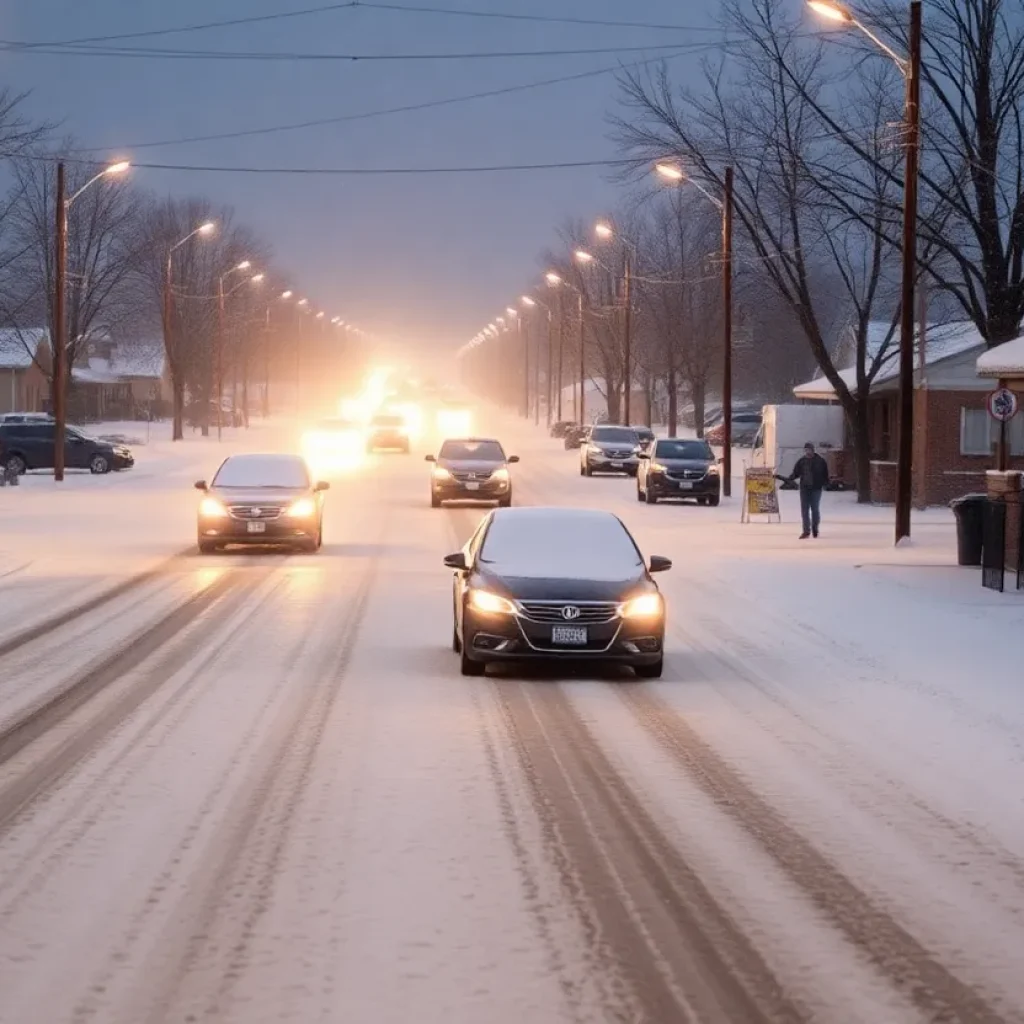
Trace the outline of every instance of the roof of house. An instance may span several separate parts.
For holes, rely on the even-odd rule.
[[[973,322],[965,321],[927,327],[925,338],[925,365],[929,367],[984,346],[984,340]],[[872,388],[897,378],[899,369],[899,344],[897,335],[885,349],[881,364],[872,382]],[[836,396],[831,384],[824,376],[820,376],[793,388],[793,395],[799,399],[822,400],[834,400]],[[888,324],[885,334],[872,330],[869,324],[867,351],[870,359],[874,359],[888,338]],[[856,366],[849,366],[840,371],[840,378],[852,389],[856,387]],[[918,337],[915,333],[915,367],[919,356]]]
[[[48,330],[44,328],[26,328],[22,329],[4,328],[0,330],[0,369],[15,370],[28,369],[32,364],[34,356],[41,342],[48,340]]]
[[[980,355],[976,363],[976,369],[979,376],[989,378],[1017,377],[1024,376],[1024,335],[988,350]]]
[[[75,367],[72,372],[74,379],[83,383],[100,385],[120,383],[135,379],[160,379],[164,374],[165,356],[163,344],[154,342],[115,346],[109,358],[92,355],[84,363]]]

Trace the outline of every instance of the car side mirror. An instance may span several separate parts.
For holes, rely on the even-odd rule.
[[[425,461],[431,463],[436,463],[436,458],[433,454],[429,454],[425,456]]]
[[[520,457],[517,455],[513,455],[507,458],[507,462],[510,464],[520,463]]]
[[[444,563],[447,567],[457,571],[464,571],[468,568],[465,555],[462,551],[456,553],[447,555],[444,559]]]
[[[326,491],[330,489],[330,483],[327,481],[318,481],[315,485],[314,490],[318,492]]]
[[[196,490],[203,491],[208,491],[208,486],[205,480],[200,480],[195,482],[194,487]]]
[[[671,560],[663,556],[653,555],[649,561],[649,571],[652,573],[664,572],[670,570],[673,564]]]

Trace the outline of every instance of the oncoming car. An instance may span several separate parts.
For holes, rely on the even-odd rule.
[[[603,424],[594,426],[582,444],[581,451],[580,474],[589,477],[595,472],[608,473],[622,473],[635,476],[639,463],[640,440],[633,427]]]
[[[369,424],[366,445],[367,451],[371,453],[382,450],[396,450],[405,453],[409,453],[411,444],[408,430],[403,416],[395,414],[377,414],[372,417]]]
[[[313,482],[306,462],[300,456],[277,454],[246,454],[231,456],[223,462],[209,485],[204,481],[196,481],[195,488],[204,494],[198,509],[197,520],[198,547],[201,553],[211,553],[229,545],[250,544],[286,546],[312,552],[321,548],[324,493],[330,487],[327,482]]]
[[[492,439],[447,439],[442,445],[437,456],[428,455],[425,460],[435,464],[431,481],[431,503],[434,508],[440,507],[442,502],[452,500],[495,501],[501,508],[512,505],[512,483],[508,467],[519,461],[518,455],[507,457],[500,443]]]
[[[453,648],[460,656],[462,675],[481,676],[489,663],[524,660],[568,660],[618,663],[631,666],[641,678],[658,678],[662,674],[665,625],[665,602],[651,574],[672,568],[668,559],[653,555],[647,565],[626,526],[612,513],[589,509],[523,507],[495,510],[487,515],[463,550],[445,557],[445,565],[453,570]]]
[[[637,480],[637,500],[653,504],[663,499],[692,499],[703,505],[718,506],[720,501],[720,475],[718,461],[708,442],[701,439],[670,439],[657,439],[651,452],[642,454]]]

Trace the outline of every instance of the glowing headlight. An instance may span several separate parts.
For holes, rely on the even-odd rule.
[[[469,590],[469,603],[477,611],[490,614],[515,614],[516,609],[512,602],[500,596],[484,590]]]
[[[440,466],[436,466],[433,471],[433,476],[435,480],[445,480],[450,479],[452,475],[448,469]]]
[[[653,618],[661,615],[663,611],[663,601],[661,595],[657,593],[647,593],[632,599],[620,606],[619,613],[623,618]]]
[[[228,516],[229,514],[225,507],[217,500],[211,497],[207,497],[202,500],[199,509],[200,515],[206,518],[223,518]]]
[[[307,518],[313,516],[316,511],[316,504],[312,498],[303,498],[292,504],[287,510],[285,514],[289,517],[296,518]]]
[[[509,472],[505,467],[500,467],[492,472],[491,477],[494,480],[501,482],[507,482],[510,476]]]
[[[668,473],[667,467],[662,464],[652,462],[650,465],[650,471],[657,473]]]

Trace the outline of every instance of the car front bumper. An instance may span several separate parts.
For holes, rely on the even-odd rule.
[[[511,491],[511,482],[507,480],[503,481],[484,480],[480,481],[469,481],[448,480],[440,482],[432,482],[432,495],[439,501],[498,501],[508,496]],[[475,488],[471,485],[476,482]]]
[[[669,477],[648,475],[646,484],[647,490],[654,496],[664,498],[692,498],[718,496],[720,492],[720,476],[710,476],[695,480],[677,480]]]
[[[512,661],[580,661],[615,662],[630,665],[654,664],[662,657],[664,645],[664,619],[644,620],[629,620],[618,618],[606,623],[586,625],[587,642],[579,644],[564,644],[553,640],[553,632],[560,624],[536,622],[519,616],[505,615],[486,615],[467,611],[463,626],[466,653],[471,660],[485,662]]]
[[[282,518],[254,522],[232,518],[198,519],[198,538],[203,541],[231,544],[278,545],[300,544],[316,539],[319,534],[319,519]],[[250,530],[250,526],[263,526],[263,531]]]
[[[627,473],[632,474],[637,471],[640,459],[634,454],[626,458],[613,458],[588,451],[585,457],[588,466],[592,471],[614,473]]]
[[[114,453],[112,460],[112,469],[119,470],[130,469],[134,467],[135,463],[134,457],[130,454],[124,454]]]

